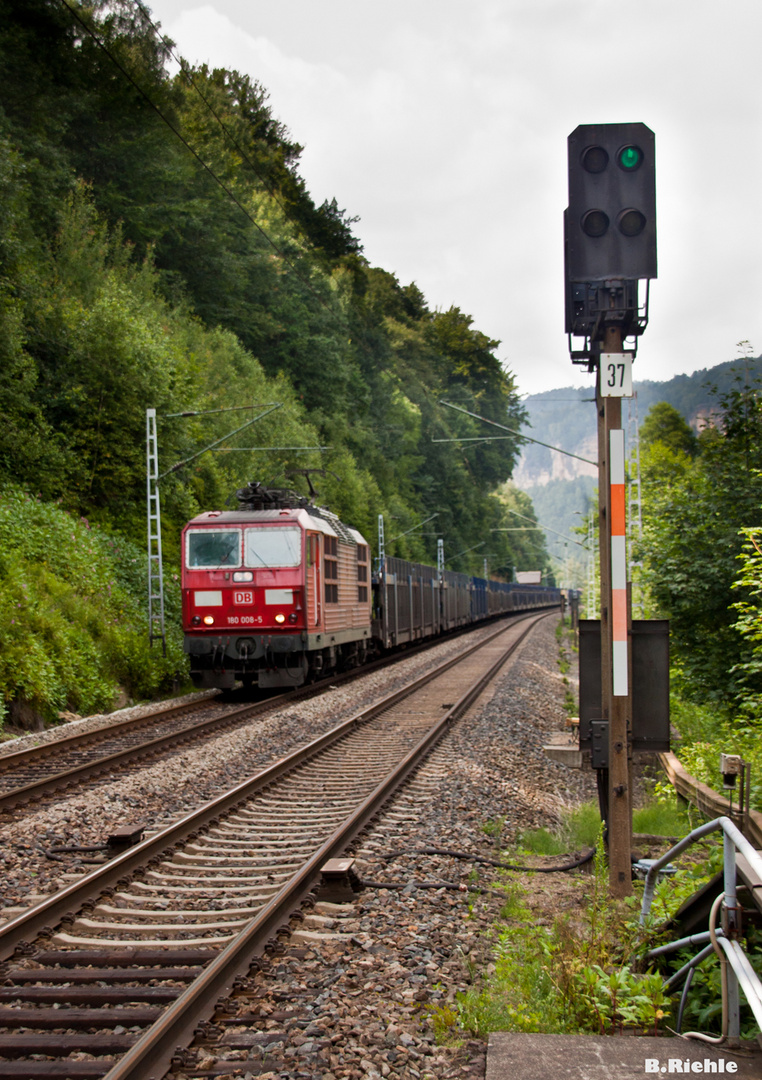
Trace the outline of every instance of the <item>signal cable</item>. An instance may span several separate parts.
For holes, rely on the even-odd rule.
[[[458,859],[480,863],[502,869],[524,872],[533,872],[544,873],[565,872],[579,867],[592,860],[595,854],[595,848],[591,848],[586,854],[575,860],[565,864],[550,867],[524,866],[509,864],[473,853],[457,851],[448,849],[427,846],[411,851],[406,849],[393,852],[380,857],[386,862],[391,861],[402,855],[418,854],[435,855],[442,855]]]

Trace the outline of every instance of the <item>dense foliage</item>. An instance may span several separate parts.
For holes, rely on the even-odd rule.
[[[762,675],[754,660],[754,627],[749,621],[758,597],[751,582],[739,586],[753,606],[741,609],[741,625],[736,604],[745,601],[733,584],[742,576],[739,560],[744,554],[744,531],[759,522],[762,497],[762,412],[757,385],[740,369],[731,389],[715,395],[713,422],[696,437],[675,409],[663,404],[652,411],[643,426],[642,457],[644,524],[643,563],[653,614],[670,617],[673,670],[678,691],[690,700],[713,703],[727,712],[762,691]]]
[[[34,725],[37,718],[54,719],[61,709],[89,713],[112,708],[118,692],[125,697],[144,697],[160,690],[171,690],[176,672],[182,668],[182,642],[178,624],[179,590],[175,579],[169,581],[166,597],[170,619],[166,658],[160,649],[149,649],[145,608],[146,572],[143,551],[125,539],[109,535],[87,522],[5,483],[0,491],[0,702],[8,698],[10,719],[20,726]],[[5,705],[0,710],[0,722],[6,717]]]
[[[308,489],[298,470],[326,470],[314,481],[319,499],[374,540],[379,513],[385,515],[389,553],[433,561],[440,536],[451,568],[479,572],[488,553],[490,570],[547,568],[544,540],[498,530],[512,523],[496,488],[510,477],[521,440],[459,442],[486,432],[481,422],[440,404],[442,399],[516,429],[525,417],[511,376],[496,357],[498,343],[479,331],[460,309],[431,310],[419,289],[367,264],[349,216],[332,201],[316,206],[298,172],[300,149],[271,113],[265,89],[245,73],[201,68],[168,72],[172,51],[137,0],[0,0],[0,409],[0,477],[93,523],[107,534],[145,543],[145,409],[157,408],[161,472],[188,461],[161,481],[164,545],[169,564],[177,559],[179,525],[199,510],[220,506],[241,483],[254,478]],[[214,451],[195,458],[199,450],[255,417],[272,403],[279,407]],[[9,681],[2,693],[27,695],[27,686]],[[416,527],[434,514],[436,523],[425,531]],[[205,415],[168,418],[186,411]]]

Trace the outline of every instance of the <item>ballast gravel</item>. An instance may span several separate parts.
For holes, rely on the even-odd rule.
[[[338,905],[321,899],[276,955],[249,979],[247,990],[232,1000],[224,1015],[237,1019],[233,1026],[218,1017],[200,1042],[184,1053],[176,1080],[201,1078],[362,1080],[380,1077],[449,1080],[485,1076],[485,1043],[456,1028],[457,994],[467,990],[476,972],[490,963],[495,922],[505,899],[500,890],[501,872],[473,861],[424,851],[431,848],[499,859],[521,829],[555,823],[564,809],[594,795],[593,774],[571,770],[548,759],[541,749],[551,733],[565,728],[565,693],[574,687],[574,669],[563,677],[558,668],[557,618],[543,619],[487,692],[423,765],[400,795],[354,845],[355,868],[361,880],[374,883]],[[20,811],[0,827],[5,903],[29,903],[35,894],[48,893],[88,868],[74,853],[59,865],[39,850],[54,843],[97,843],[113,825],[136,820],[155,830],[240,780],[243,760],[249,774],[335,724],[434,661],[429,652],[320,698],[299,704],[207,743],[39,810]],[[549,874],[531,888],[537,911],[579,904],[585,891],[586,874]],[[439,645],[436,660],[464,648],[462,638]],[[563,899],[554,894],[563,877]]]
[[[141,825],[149,836],[344,721],[369,704],[381,698],[493,632],[492,625],[447,640],[384,669],[362,675],[353,682],[283,708],[264,718],[254,718],[235,728],[192,745],[180,753],[169,751],[149,763],[132,766],[122,774],[106,776],[38,808],[27,806],[4,815],[0,824],[0,919],[18,905],[27,906],[40,897],[56,891],[106,857],[97,852],[59,851],[105,844],[109,834],[124,824]],[[40,742],[56,743],[75,729],[82,732],[106,727],[126,718],[149,715],[165,703],[144,705],[79,720],[47,732],[29,734],[1,747],[7,753]],[[177,701],[209,697],[207,691]]]
[[[457,996],[469,989],[477,973],[488,968],[494,943],[494,926],[505,900],[499,870],[424,849],[455,850],[499,860],[520,829],[553,823],[566,808],[594,795],[592,774],[573,771],[546,758],[541,748],[550,733],[564,728],[566,683],[559,671],[554,619],[543,620],[497,681],[491,697],[481,699],[415,775],[402,794],[354,846],[355,868],[361,880],[372,883],[349,904],[321,901],[294,930],[285,948],[250,979],[246,991],[233,1000],[200,1042],[186,1053],[176,1080],[194,1080],[203,1076],[276,1080],[374,1080],[379,1077],[406,1080],[477,1080],[485,1075],[486,1043],[457,1027]],[[527,875],[537,912],[574,909],[581,901],[589,880],[583,870],[573,875],[545,874],[541,885]]]

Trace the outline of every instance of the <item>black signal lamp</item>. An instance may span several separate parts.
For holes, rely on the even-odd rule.
[[[609,161],[609,155],[603,147],[598,145],[593,145],[586,148],[582,155],[581,162],[583,167],[588,173],[595,174],[602,173],[606,168]]]
[[[638,209],[628,208],[620,213],[617,220],[618,227],[621,233],[626,237],[635,237],[640,235],[646,227],[646,218]]]
[[[656,277],[655,142],[653,132],[642,123],[581,125],[568,137],[569,207],[566,216],[566,275],[569,288],[576,283],[601,283],[617,279],[631,281]]]
[[[609,218],[602,210],[592,209],[585,213],[581,223],[583,232],[588,236],[593,238],[602,237],[607,231],[609,224]]]

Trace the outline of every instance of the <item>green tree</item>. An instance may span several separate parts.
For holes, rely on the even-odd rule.
[[[732,586],[740,596],[732,605],[736,617],[733,627],[747,645],[746,657],[739,663],[737,673],[739,683],[738,698],[741,708],[756,723],[762,722],[762,527],[744,528],[740,533],[744,541],[742,550],[738,556],[738,575]]]
[[[659,402],[651,407],[640,429],[641,446],[647,449],[658,443],[674,452],[684,453],[694,456],[698,448],[698,440],[692,429],[674,407],[665,402]]]
[[[745,385],[740,376],[730,391],[718,397],[713,426],[706,429],[699,438],[696,458],[656,440],[643,457],[644,501],[644,574],[654,614],[670,618],[673,670],[684,696],[730,706],[742,688],[741,670],[749,658],[749,646],[732,627],[734,622],[732,585],[737,575],[737,557],[741,551],[740,529],[758,520],[762,491],[759,471],[762,467],[762,417],[756,388]]]

